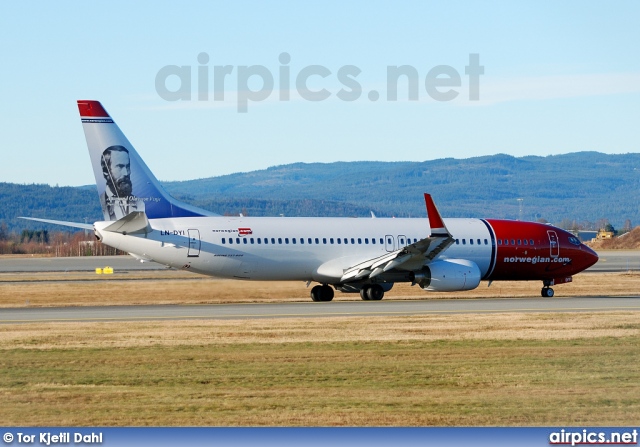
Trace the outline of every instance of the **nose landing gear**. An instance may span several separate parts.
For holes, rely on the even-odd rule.
[[[543,287],[541,290],[541,296],[545,298],[550,298],[554,296],[554,291],[551,286],[559,284],[569,283],[572,282],[572,277],[568,276],[565,277],[550,279],[543,280]]]
[[[554,290],[551,288],[546,286],[541,289],[541,296],[545,298],[550,298],[554,296]]]

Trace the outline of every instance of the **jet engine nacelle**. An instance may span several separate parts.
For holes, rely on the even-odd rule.
[[[433,262],[427,265],[420,271],[414,273],[415,277],[414,281],[421,286],[424,290],[431,291],[445,292],[470,290],[474,289],[479,285],[481,278],[481,273],[477,264],[471,261],[462,259],[447,259]]]

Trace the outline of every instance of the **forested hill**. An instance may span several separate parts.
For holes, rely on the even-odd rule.
[[[607,155],[592,151],[545,157],[530,156],[518,158],[503,154],[465,159],[444,159],[422,162],[343,162],[281,165],[264,170],[181,182],[164,182],[167,191],[182,200],[221,214],[243,213],[250,216],[369,216],[372,209],[378,216],[423,217],[425,213],[422,193],[432,193],[444,217],[492,217],[517,219],[519,215],[519,198],[523,199],[523,220],[545,219],[553,223],[571,221],[594,224],[601,219],[606,219],[619,229],[628,218],[633,225],[640,224],[640,154]],[[101,214],[95,187],[60,188],[43,185],[20,185],[0,183],[0,218],[13,230],[34,226],[14,218],[21,215],[80,221],[100,219]]]

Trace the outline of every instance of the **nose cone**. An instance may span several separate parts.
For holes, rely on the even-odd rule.
[[[581,247],[581,260],[584,265],[583,269],[587,269],[598,262],[599,258],[596,252],[590,248],[583,244],[582,243]]]

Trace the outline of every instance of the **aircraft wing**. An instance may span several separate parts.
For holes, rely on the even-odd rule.
[[[397,268],[404,270],[417,270],[434,259],[455,241],[447,229],[430,195],[424,194],[427,213],[431,229],[430,236],[392,252],[383,255],[360,263],[345,270],[340,282],[356,281],[367,278],[372,278],[384,272]]]

